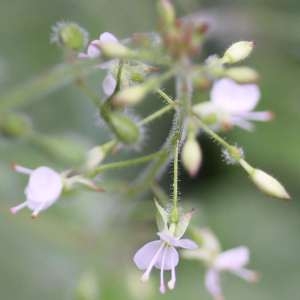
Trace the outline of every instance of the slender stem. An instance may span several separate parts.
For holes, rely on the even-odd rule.
[[[158,158],[162,156],[164,152],[163,151],[159,151],[148,155],[136,158],[123,161],[116,162],[112,163],[104,164],[96,168],[92,171],[92,175],[94,176],[105,171],[109,170],[118,169],[122,168],[131,167],[135,165],[143,164],[156,158]]]
[[[213,131],[210,127],[205,124],[197,114],[193,113],[193,115],[202,129],[216,141],[223,146],[228,150],[231,150],[232,146],[227,142],[220,136]]]
[[[172,104],[174,105],[177,103],[172,99],[165,93],[165,92],[160,89],[156,89],[158,90],[156,91],[168,104]]]
[[[204,123],[198,115],[192,112],[192,114],[195,118],[198,123],[202,129],[216,141],[227,150],[229,155],[234,159],[239,162],[243,157],[242,153],[241,152],[237,147],[230,144],[224,139],[216,133],[208,126]]]
[[[174,147],[174,156],[173,175],[173,206],[171,218],[173,223],[177,223],[178,219],[178,205],[177,207],[178,201],[178,165],[179,147],[179,139],[177,139],[177,140]]]
[[[150,115],[145,118],[139,122],[139,125],[145,125],[150,123],[163,115],[173,109],[174,109],[174,105],[172,104],[170,104],[166,106],[157,111]]]

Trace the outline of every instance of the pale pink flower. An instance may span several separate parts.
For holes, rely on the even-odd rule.
[[[206,273],[205,278],[205,285],[210,294],[212,295],[215,300],[219,300],[224,299],[220,282],[220,272],[227,271],[240,277],[249,282],[255,282],[259,275],[255,272],[244,267],[249,263],[249,252],[248,248],[244,246],[240,246],[223,252],[216,256],[210,264],[210,266]]]
[[[23,167],[19,165],[13,165],[13,169],[18,172],[29,176],[29,181],[25,189],[26,201],[12,208],[11,209],[11,213],[15,214],[22,209],[26,207],[33,211],[32,216],[33,218],[37,217],[40,212],[50,207],[53,203],[57,201],[61,193],[63,188],[63,184],[61,175],[53,170],[47,167],[43,166],[33,170]]]
[[[106,43],[119,43],[118,39],[112,34],[108,32],[103,32],[99,37],[99,39],[91,41],[87,48],[87,49],[86,53],[80,53],[78,54],[78,58],[84,59],[88,58],[93,59],[91,58],[96,58],[101,56],[101,44]],[[104,69],[108,70],[108,72],[102,83],[102,87],[104,94],[108,97],[112,95],[116,87],[117,83],[117,82],[111,71],[112,65],[114,65],[115,60],[111,60],[111,61],[106,62],[99,65],[100,69]]]
[[[196,113],[199,113],[200,116],[204,118],[210,115],[214,115],[216,118],[217,127],[225,128],[237,126],[247,130],[252,130],[253,126],[252,121],[267,121],[271,120],[273,116],[271,112],[267,111],[253,111],[259,102],[261,96],[259,87],[255,84],[240,84],[228,78],[224,78],[216,81],[213,85],[210,95],[210,101],[196,105],[194,108]]]
[[[166,290],[164,278],[164,271],[171,271],[171,278],[167,284],[169,289],[174,289],[176,281],[176,274],[175,269],[179,262],[179,255],[176,249],[177,248],[191,249],[190,250],[198,248],[196,243],[189,239],[182,239],[181,236],[175,236],[166,230],[158,233],[160,240],[153,241],[146,244],[141,248],[137,251],[134,257],[134,261],[137,267],[141,270],[145,270],[142,276],[142,281],[147,281],[149,278],[151,272],[154,267],[160,270],[160,292],[164,294]]]

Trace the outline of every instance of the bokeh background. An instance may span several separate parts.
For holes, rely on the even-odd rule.
[[[191,180],[181,171],[181,182],[182,202],[197,209],[193,223],[209,227],[216,231],[225,249],[240,245],[247,245],[252,250],[251,267],[260,271],[262,275],[260,282],[252,286],[239,279],[227,274],[222,277],[226,296],[229,300],[248,299],[278,300],[299,298],[300,263],[300,206],[298,201],[300,170],[300,83],[300,2],[295,0],[217,0],[176,0],[175,4],[180,15],[199,14],[211,22],[211,33],[206,45],[206,51],[221,53],[231,42],[242,39],[255,40],[258,46],[248,63],[258,69],[261,74],[261,87],[264,100],[259,104],[260,109],[272,109],[277,117],[272,123],[258,124],[254,133],[248,133],[237,129],[227,135],[228,140],[237,142],[244,147],[248,160],[263,169],[275,174],[286,186],[294,198],[288,205],[265,197],[257,191],[239,168],[226,165],[222,159],[218,147],[208,139],[200,138],[204,150],[205,162],[198,178]],[[156,229],[152,218],[154,211],[150,195],[139,199],[127,199],[110,192],[100,195],[82,191],[65,196],[35,222],[30,219],[29,212],[24,210],[17,216],[9,215],[9,207],[24,200],[23,189],[27,179],[10,171],[10,161],[16,161],[27,166],[49,165],[60,171],[67,166],[66,162],[48,154],[36,145],[20,140],[12,140],[1,136],[0,146],[0,298],[8,300],[75,299],[78,286],[90,286],[97,296],[89,300],[150,299],[210,299],[203,286],[203,269],[199,264],[188,262],[181,263],[178,269],[178,283],[175,291],[163,296],[158,294],[157,275],[147,286],[141,286],[132,259],[135,250],[145,242],[151,239]],[[147,0],[30,0],[22,1],[0,0],[0,83],[1,93],[47,69],[61,60],[60,50],[49,44],[50,27],[58,20],[72,20],[78,22],[88,30],[92,38],[104,31],[110,31],[122,38],[135,31],[150,31],[155,29],[155,1]],[[38,131],[48,135],[67,135],[80,140],[82,145],[97,144],[107,140],[107,132],[98,126],[93,106],[75,87],[70,86],[20,110],[27,113]],[[149,129],[153,134],[143,151],[154,149],[168,132],[169,123],[158,123]],[[129,173],[111,172],[103,180],[108,181],[121,176],[135,176]],[[153,107],[148,104],[142,114],[152,111]],[[168,192],[168,177],[163,181]]]

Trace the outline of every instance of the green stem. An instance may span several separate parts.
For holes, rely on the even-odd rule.
[[[163,151],[159,151],[148,155],[136,158],[123,161],[116,162],[112,163],[104,164],[98,167],[93,170],[91,176],[95,176],[98,174],[108,170],[118,169],[122,168],[131,167],[135,165],[143,164],[156,158],[158,158],[162,156],[164,152]]]
[[[173,175],[173,207],[171,215],[172,221],[173,223],[177,223],[178,221],[178,205],[177,207],[178,201],[178,165],[179,147],[179,139],[177,139],[177,140],[174,147],[174,156]]]
[[[237,161],[240,161],[243,157],[240,151],[237,147],[230,144],[224,139],[216,133],[208,126],[206,125],[196,113],[192,112],[192,114],[195,118],[201,128],[210,136],[222,146],[226,149],[231,157]]]
[[[157,111],[150,115],[145,118],[139,122],[139,125],[145,125],[150,123],[159,118],[166,113],[174,109],[174,105],[172,104],[170,104],[166,106]]]
[[[175,101],[168,96],[165,92],[160,89],[156,89],[158,90],[156,91],[167,103],[171,105],[175,105],[176,103]]]

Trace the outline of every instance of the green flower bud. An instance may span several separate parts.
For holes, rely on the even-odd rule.
[[[181,159],[184,167],[191,177],[195,177],[197,175],[198,171],[201,166],[202,162],[202,151],[200,146],[195,137],[188,137],[183,147],[181,155]]]
[[[77,24],[72,22],[59,22],[52,28],[51,41],[52,42],[56,43],[61,46],[71,50],[78,51],[79,51],[86,47],[86,46],[88,42],[88,33],[81,27]]]
[[[248,83],[257,82],[259,78],[259,74],[253,69],[248,67],[233,67],[235,68],[230,68],[225,71],[225,76],[226,76],[240,83]]]
[[[8,137],[16,138],[23,137],[31,133],[32,129],[32,125],[30,120],[27,116],[20,114],[6,114],[0,116],[0,134],[1,134]]]
[[[100,42],[99,45],[102,52],[105,56],[112,58],[127,58],[131,56],[132,55],[132,51],[130,49],[123,45],[119,42]]]
[[[290,199],[290,196],[282,184],[277,180],[276,179],[265,172],[259,169],[255,169],[253,173],[250,176],[252,180],[259,189],[266,194],[272,197],[278,198],[281,199],[286,200]]]
[[[157,9],[163,26],[164,26],[163,30],[167,29],[167,30],[173,27],[175,22],[176,18],[175,10],[170,0],[159,0],[158,3]]]
[[[120,140],[122,143],[127,144],[134,144],[138,142],[140,137],[140,131],[138,127],[129,117],[118,112],[111,112],[109,116],[109,120],[108,124],[115,134],[119,141]]]
[[[125,89],[119,92],[113,97],[112,101],[115,106],[123,106],[134,105],[140,102],[146,95],[148,91],[147,86],[144,84],[139,84],[141,85],[136,85]]]
[[[242,159],[240,161],[241,166],[246,170],[254,184],[264,193],[272,197],[273,197],[285,200],[289,200],[290,196],[282,184],[276,179],[262,170],[251,167],[247,162]]]
[[[250,41],[239,41],[230,46],[225,52],[225,53],[222,59],[224,64],[225,63],[232,64],[232,63],[236,63],[243,60],[248,57],[251,53],[254,47],[254,42]]]

